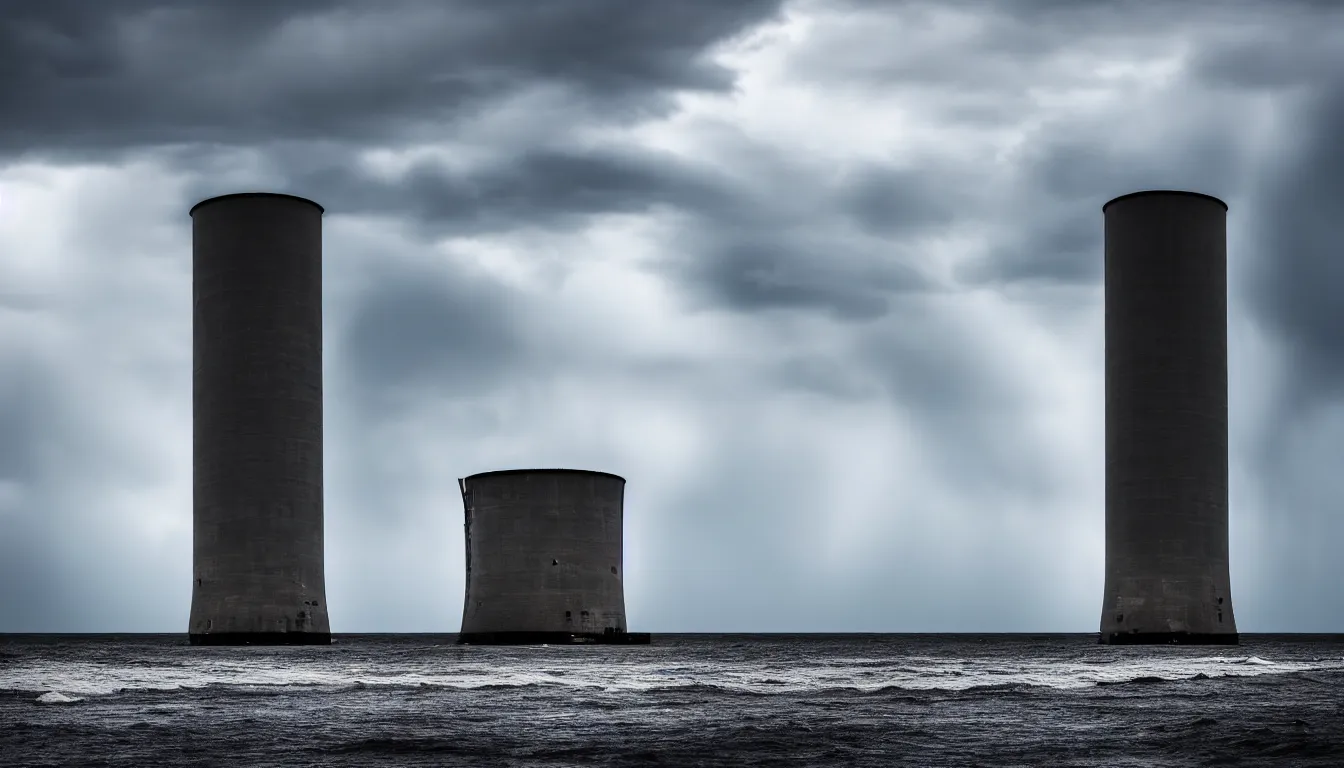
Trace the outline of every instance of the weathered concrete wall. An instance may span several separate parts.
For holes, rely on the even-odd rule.
[[[211,198],[193,207],[194,580],[189,633],[194,644],[273,643],[327,643],[330,635],[324,576],[322,341],[322,209],[316,203],[287,195],[245,194]]]
[[[1236,643],[1238,638],[1231,601],[1228,556],[1228,451],[1226,293],[1226,204],[1209,196],[1177,192],[1145,192],[1116,198],[1103,207],[1105,224],[1106,574],[1100,638],[1104,643]]]
[[[497,636],[513,633],[541,642],[561,642],[569,634],[594,635],[626,632],[623,580],[623,497],[625,481],[615,475],[574,470],[519,470],[478,474],[462,480],[466,538],[466,595],[461,632],[464,641],[486,642],[503,641]]]

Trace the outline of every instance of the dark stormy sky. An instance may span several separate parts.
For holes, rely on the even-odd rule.
[[[1344,631],[1344,257],[1344,7],[1335,2],[957,2],[521,0],[285,3],[4,0],[0,15],[0,631],[186,631],[191,575],[190,204],[213,194],[259,189],[308,195],[326,206],[327,597],[334,631],[456,631],[463,599],[462,512],[455,479],[480,470],[543,465],[607,470],[627,476],[626,589],[631,629],[665,631],[1096,631],[1101,608],[1103,536],[1101,204],[1114,195],[1151,187],[1207,191],[1229,202],[1232,590],[1242,631]]]

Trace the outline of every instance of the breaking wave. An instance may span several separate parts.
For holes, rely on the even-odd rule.
[[[51,691],[41,694],[35,701],[40,704],[65,704],[76,703],[84,700],[83,698],[68,696],[56,691]]]

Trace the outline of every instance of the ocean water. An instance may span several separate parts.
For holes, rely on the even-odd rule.
[[[652,646],[457,647],[452,635],[342,635],[329,647],[194,648],[180,635],[0,636],[0,766],[360,766],[371,765],[588,766],[740,766],[763,765],[920,766],[1344,766],[1344,636],[1246,635],[1237,647],[1104,647],[1091,635],[655,635]]]

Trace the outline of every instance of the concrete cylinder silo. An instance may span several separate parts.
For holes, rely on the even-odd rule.
[[[1226,205],[1214,197],[1190,192],[1148,191],[1121,196],[1104,205],[1105,246],[1106,567],[1100,642],[1114,644],[1180,643],[1235,644],[1239,641],[1231,602],[1228,548],[1228,393],[1226,303]]]
[[[288,195],[246,192],[210,198],[193,206],[193,377],[194,571],[189,637],[192,644],[326,644],[330,639],[324,572],[322,314],[322,208],[312,201]]]
[[[465,513],[466,595],[459,643],[477,644],[588,643],[648,644],[649,634],[627,632],[623,585],[623,504],[625,479],[612,474],[579,470],[535,469],[495,471],[473,475],[460,481]]]

